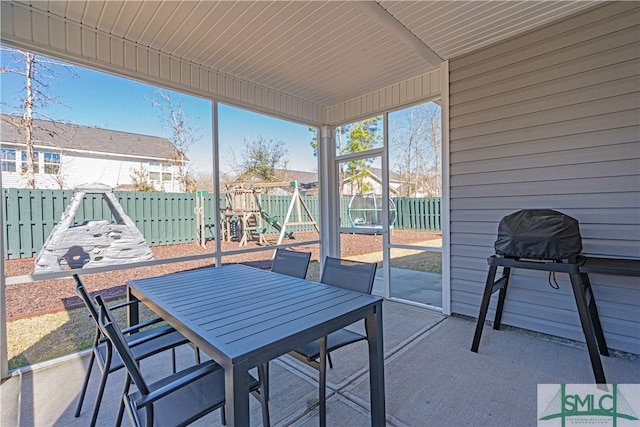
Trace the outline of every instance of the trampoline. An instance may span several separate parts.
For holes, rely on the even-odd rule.
[[[382,195],[374,193],[356,193],[351,199],[347,210],[348,218],[353,227],[382,228]],[[397,213],[396,207],[392,199],[389,199],[389,226],[392,227],[396,219]]]

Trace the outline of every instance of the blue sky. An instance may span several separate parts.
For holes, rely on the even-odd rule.
[[[152,107],[150,100],[156,98],[156,87],[131,80],[77,66],[73,66],[72,73],[59,69],[59,79],[47,79],[51,95],[59,100],[62,104],[50,103],[45,111],[49,117],[77,124],[127,132],[166,137],[170,135],[170,129],[162,125],[160,109]],[[241,154],[242,141],[254,140],[258,137],[283,141],[288,149],[290,169],[311,171],[316,170],[316,162],[309,144],[312,135],[307,126],[281,120],[220,104],[219,109],[219,129],[221,162],[230,157],[229,153],[234,149],[237,157]],[[212,159],[211,143],[212,135],[211,101],[168,91],[174,101],[181,100],[183,111],[190,127],[202,138],[191,147],[188,153],[193,171],[211,171]],[[0,92],[3,112],[16,112],[24,89],[24,77],[3,72],[0,76]],[[3,47],[1,61],[3,66],[11,67],[7,53]]]

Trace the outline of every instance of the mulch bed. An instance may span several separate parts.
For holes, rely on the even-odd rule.
[[[82,305],[81,300],[75,294],[75,281],[70,279],[58,279],[8,285],[6,289],[6,303],[8,320],[49,313]],[[213,260],[200,260],[100,273],[82,276],[84,284],[93,295],[101,294],[106,300],[125,296],[125,284],[127,280],[160,275],[189,269],[200,268],[213,265]],[[342,257],[381,251],[381,236],[341,234]],[[209,242],[207,249],[202,248],[194,243],[152,247],[155,259],[161,259],[213,252],[214,242]],[[223,263],[244,263],[260,268],[270,268],[272,251],[267,251],[229,256],[223,257]],[[407,243],[434,239],[440,237],[441,233],[406,230],[394,230],[393,243]],[[5,261],[5,273],[7,277],[33,274],[34,258]],[[312,252],[312,260],[319,260],[319,245],[298,246],[294,249]],[[222,242],[222,251],[239,250],[237,242]],[[317,233],[302,233],[297,236],[300,241],[317,239]],[[276,244],[277,236],[268,241],[272,244]]]

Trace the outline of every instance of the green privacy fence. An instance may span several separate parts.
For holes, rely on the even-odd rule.
[[[73,197],[73,190],[3,189],[4,249],[5,259],[31,258],[37,254]],[[125,212],[131,218],[142,233],[150,246],[196,242],[198,238],[194,209],[196,205],[196,193],[122,192],[113,192]],[[395,228],[425,230],[440,230],[440,198],[399,198],[393,200],[399,208]],[[88,194],[84,199],[75,217],[75,226],[86,220],[103,220],[116,221],[100,194]],[[275,218],[279,224],[283,224],[292,196],[263,194],[260,201],[263,211],[271,218]],[[212,239],[214,235],[213,209],[205,209],[206,238]],[[302,198],[314,217],[318,220],[319,205],[317,197],[306,196]],[[313,225],[287,226],[287,231],[299,232],[314,231]],[[341,198],[341,217],[346,220],[349,198]],[[265,222],[266,234],[278,235],[279,231]],[[206,195],[205,206],[213,206],[213,195]],[[227,205],[223,195],[220,200],[221,208]],[[303,211],[302,221],[310,220]]]
[[[429,231],[439,231],[442,229],[441,214],[441,197],[425,198],[415,198],[403,197],[401,198],[393,198],[396,207],[397,215],[394,227],[400,229],[426,230]]]

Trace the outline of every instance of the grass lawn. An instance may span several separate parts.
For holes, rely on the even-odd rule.
[[[37,363],[86,349],[91,346],[95,333],[95,325],[86,308],[82,307],[63,310],[52,313],[23,318],[7,322],[8,348],[8,366],[10,370],[23,366]],[[441,273],[441,254],[436,252],[425,252],[407,249],[392,249],[391,267],[404,268],[414,270]],[[379,269],[382,265],[382,252],[376,252],[368,254],[349,256],[348,258],[365,262],[377,262]],[[311,261],[307,275],[308,280],[319,281],[320,275],[319,261]],[[141,321],[156,317],[149,309],[141,304],[140,313]],[[116,320],[122,327],[126,325],[126,309],[116,310]],[[124,297],[109,303],[114,304],[124,301]]]
[[[12,369],[52,359],[86,349],[91,347],[96,331],[95,324],[86,307],[82,307],[59,311],[52,313],[18,319],[7,323],[7,334],[10,338],[8,344],[8,369]],[[142,322],[157,316],[141,303],[140,308],[140,318]],[[126,309],[115,310],[116,320],[122,328],[126,325]],[[123,302],[124,298],[108,302],[110,305]]]

